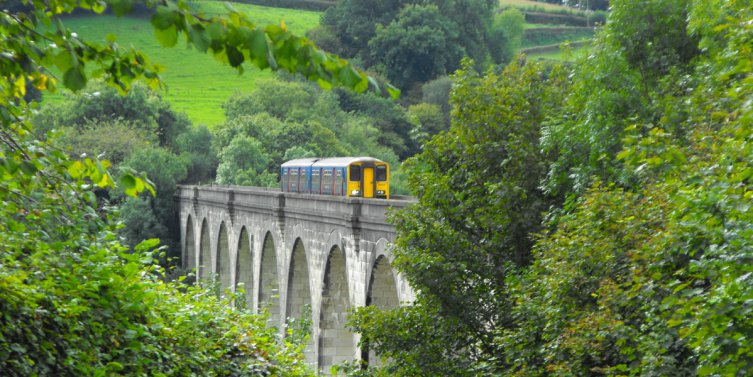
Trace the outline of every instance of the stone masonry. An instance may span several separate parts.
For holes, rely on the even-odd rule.
[[[261,188],[226,186],[179,186],[175,196],[179,210],[183,267],[189,270],[197,269],[196,274],[199,280],[215,280],[220,288],[235,291],[242,285],[247,306],[257,312],[267,309],[270,314],[270,325],[277,326],[282,334],[287,321],[309,315],[313,326],[311,337],[305,352],[306,361],[322,374],[328,374],[331,365],[344,361],[363,358],[378,364],[373,354],[365,353],[358,347],[359,335],[350,333],[345,326],[348,309],[371,304],[386,308],[414,301],[415,296],[405,279],[390,268],[390,246],[394,238],[394,227],[386,222],[387,208],[408,206],[411,201],[351,198],[289,193]]]

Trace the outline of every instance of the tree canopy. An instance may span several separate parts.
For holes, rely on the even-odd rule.
[[[751,243],[751,121],[753,114],[751,1],[650,0],[637,9],[634,2],[614,0],[608,23],[588,52],[573,64],[547,68],[520,58],[502,73],[479,76],[466,69],[454,76],[451,131],[434,137],[421,154],[405,163],[418,204],[392,218],[398,230],[394,263],[417,290],[417,303],[385,313],[375,308],[359,309],[351,323],[362,335],[362,342],[385,358],[381,372],[391,375],[544,376],[625,375],[747,375],[753,371],[753,349],[747,339],[753,334]]]
[[[314,39],[330,49],[346,57],[358,59],[367,67],[373,68],[404,89],[411,89],[414,85],[426,82],[439,76],[453,72],[460,67],[462,57],[470,57],[481,67],[491,63],[497,64],[506,63],[512,55],[513,43],[505,43],[505,39],[515,40],[523,30],[516,28],[495,28],[494,20],[498,5],[494,0],[465,0],[399,1],[339,0],[336,5],[328,9],[322,19],[320,28],[311,34]],[[505,34],[517,30],[518,35]]]
[[[109,173],[110,162],[87,155],[73,158],[60,149],[54,133],[40,138],[31,122],[38,108],[29,91],[55,91],[60,85],[79,92],[94,76],[126,93],[136,80],[159,86],[159,67],[136,49],[121,48],[115,36],[109,36],[106,44],[90,43],[65,27],[62,16],[77,10],[101,13],[108,9],[121,16],[139,4],[152,8],[151,19],[157,39],[165,46],[175,45],[181,36],[200,52],[208,52],[241,71],[244,61],[260,67],[299,73],[327,88],[337,84],[362,92],[369,89],[397,94],[392,88],[367,77],[345,61],[316,49],[306,38],[294,36],[282,25],[257,26],[242,14],[229,8],[227,17],[192,14],[186,1],[35,0],[0,11],[0,142],[0,307],[4,320],[0,322],[0,369],[6,375],[158,375],[169,376],[202,375],[309,375],[297,336],[281,342],[277,330],[266,328],[265,319],[233,306],[233,295],[220,299],[207,288],[166,281],[172,273],[155,262],[166,257],[157,239],[145,240],[132,247],[126,246],[116,216],[136,217],[142,228],[125,230],[136,237],[145,237],[142,226],[164,224],[146,216],[153,203],[141,200],[139,193],[166,194],[188,171],[183,155],[206,153],[206,144],[187,145],[202,137],[201,129],[188,131],[184,121],[156,100],[155,106],[129,105],[131,100],[141,101],[153,94],[137,88],[129,97],[111,97],[108,89],[61,114],[66,124],[44,124],[47,131],[62,125],[76,128],[82,138],[88,132],[116,131],[134,143],[105,147],[123,152],[119,179]],[[134,199],[119,210],[105,199],[117,189]],[[128,145],[146,146],[139,157],[127,156]],[[134,169],[148,172],[154,184],[133,174]],[[59,78],[50,71],[53,66],[63,73]],[[160,174],[150,174],[158,163]],[[56,118],[50,116],[37,119],[42,122]],[[126,112],[123,119],[109,117]],[[166,189],[155,193],[154,185]],[[85,136],[90,140],[98,136],[93,133]]]

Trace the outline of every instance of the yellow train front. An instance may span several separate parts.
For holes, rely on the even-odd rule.
[[[291,160],[282,164],[281,169],[281,185],[282,191],[325,195],[389,199],[389,166],[386,162],[370,157],[336,157],[332,158],[311,158]]]

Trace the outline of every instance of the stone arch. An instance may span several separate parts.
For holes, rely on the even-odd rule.
[[[196,242],[194,234],[194,225],[192,216],[189,214],[186,221],[185,226],[184,250],[182,264],[186,271],[193,271],[196,267],[196,261],[197,257],[196,250]]]
[[[382,310],[391,309],[398,307],[400,303],[399,294],[396,278],[388,258],[385,254],[379,254],[371,270],[366,299],[366,305],[372,305]],[[368,342],[362,345],[362,354],[365,360],[369,365],[378,366],[382,364],[381,360],[376,355],[373,350],[369,349]]]
[[[205,217],[202,221],[200,240],[200,245],[197,278],[202,281],[211,279],[211,251],[209,230],[209,226]]]
[[[224,221],[220,225],[217,238],[216,259],[215,267],[220,291],[221,293],[230,288],[232,283],[230,269],[230,253],[228,237],[228,228]]]
[[[354,359],[355,351],[353,340],[353,335],[345,326],[348,312],[351,306],[345,254],[339,246],[334,246],[330,251],[326,264],[322,288],[321,310],[319,324],[320,328],[318,365],[322,373],[328,374],[331,366],[341,362]]]
[[[253,239],[244,225],[241,229],[238,242],[236,269],[236,286],[243,284],[245,295],[246,308],[252,308],[253,302],[254,267],[253,254]]]
[[[294,243],[288,271],[287,300],[286,309],[287,316],[289,320],[306,321],[312,321],[312,316],[311,310],[312,298],[310,284],[308,259],[302,238],[297,238]],[[311,364],[316,363],[313,342],[313,334],[310,335],[309,342],[303,352],[307,362]]]
[[[259,293],[259,309],[268,308],[270,317],[268,321],[270,325],[277,325],[280,317],[279,288],[279,282],[277,268],[277,253],[273,236],[271,232],[266,232],[262,245]]]

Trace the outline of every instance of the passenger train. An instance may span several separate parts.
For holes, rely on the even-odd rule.
[[[292,192],[339,196],[389,199],[389,166],[386,162],[370,157],[336,157],[334,158],[311,158],[297,159],[286,162],[281,165],[281,187],[283,192]]]

